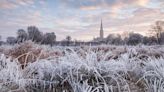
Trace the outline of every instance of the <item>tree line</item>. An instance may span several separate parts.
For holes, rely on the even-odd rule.
[[[27,29],[27,31],[26,31],[23,29],[19,29],[17,32],[17,37],[7,37],[6,43],[7,42],[9,44],[21,43],[25,41],[30,40],[36,43],[43,44],[48,44],[52,45],[55,40],[56,42],[56,36],[54,32],[48,33],[43,34],[37,27],[33,26],[29,26]]]
[[[7,44],[11,44],[12,45],[18,43],[18,44],[28,40],[30,40],[36,43],[40,44],[55,45],[60,45],[58,44],[65,46],[75,45],[75,46],[83,44],[94,44],[92,45],[103,44],[101,43],[105,44],[122,45],[126,44],[129,45],[135,45],[140,44],[151,45],[160,44],[158,45],[164,44],[164,21],[156,21],[154,25],[153,24],[151,28],[148,32],[153,35],[149,36],[144,36],[138,33],[132,33],[134,32],[123,34],[124,35],[116,34],[109,34],[107,37],[100,41],[98,41],[95,39],[91,41],[88,42],[72,41],[71,36],[66,36],[66,38],[64,40],[60,41],[56,41],[56,34],[53,32],[49,33],[45,33],[45,34],[40,31],[36,26],[31,26],[27,27],[27,31],[23,29],[19,29],[17,32],[17,36],[15,37],[7,37],[6,42]],[[123,35],[124,37],[124,38],[122,37]],[[1,44],[2,42],[2,41],[0,42]]]
[[[144,36],[138,33],[136,33],[132,32],[121,35],[119,34],[110,34],[105,38],[103,39],[102,43],[108,44],[121,45],[127,44],[128,45],[135,45],[139,44],[152,45],[158,44],[160,45],[164,44],[164,21],[156,21],[154,25],[152,25],[149,31],[150,36]],[[125,36],[124,38],[121,36]]]

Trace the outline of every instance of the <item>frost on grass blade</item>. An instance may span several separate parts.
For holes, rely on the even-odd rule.
[[[1,51],[0,60],[0,92],[164,92],[164,72],[163,74],[164,67],[164,61],[163,57],[164,53],[164,47],[157,48],[149,46],[145,46],[139,47],[135,46],[104,46],[82,47],[71,47],[67,48],[63,47],[51,47],[38,45],[30,42],[28,42],[12,47],[8,47]],[[30,53],[30,56],[26,55],[24,56],[25,53]],[[39,49],[39,52],[34,52]],[[30,58],[34,56],[36,58]],[[22,57],[24,59],[18,59]],[[24,67],[21,66],[24,65]]]

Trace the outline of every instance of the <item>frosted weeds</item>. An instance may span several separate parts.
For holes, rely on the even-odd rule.
[[[42,48],[52,52],[53,50],[63,52],[63,55],[59,56],[58,58],[51,56],[47,58],[42,59],[38,58],[35,62],[27,62],[26,67],[22,68],[17,58],[11,58],[1,53],[0,60],[0,92],[164,92],[164,68],[163,49],[157,49],[158,52],[154,53],[154,48],[150,47],[142,46],[141,48],[135,47],[124,47],[122,46],[118,47],[114,46],[108,47],[107,46],[78,48],[73,47],[69,48],[59,47],[55,47],[51,48],[46,46],[42,46]],[[104,49],[99,49],[101,47]]]

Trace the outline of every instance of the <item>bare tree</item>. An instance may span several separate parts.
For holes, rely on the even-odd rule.
[[[33,26],[30,26],[26,29],[28,30],[29,40],[31,40],[35,42],[41,42],[43,37],[43,35],[39,30],[37,27]]]
[[[66,38],[67,44],[68,47],[70,45],[71,37],[72,36],[67,36]]]
[[[28,39],[28,35],[25,30],[21,29],[20,28],[17,32],[17,41],[18,43],[23,42]]]
[[[162,32],[164,32],[164,28],[163,30],[164,25],[164,21],[156,21],[155,25],[153,25],[151,30],[155,36],[157,40],[157,43],[160,44],[161,44],[161,39],[162,41],[161,36]]]
[[[56,36],[54,32],[50,33],[47,33],[44,35],[42,43],[45,44],[50,44],[52,47],[53,44],[56,40]]]

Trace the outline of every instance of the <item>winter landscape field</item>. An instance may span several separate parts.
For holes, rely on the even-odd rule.
[[[0,92],[164,92],[164,0],[0,0]]]
[[[2,45],[0,48],[0,92],[164,92],[164,46],[144,46],[140,45],[136,46],[109,46],[104,45],[96,46],[89,46],[67,47],[56,46],[52,47],[43,45],[34,44],[31,40],[23,43],[12,46],[6,45]]]

